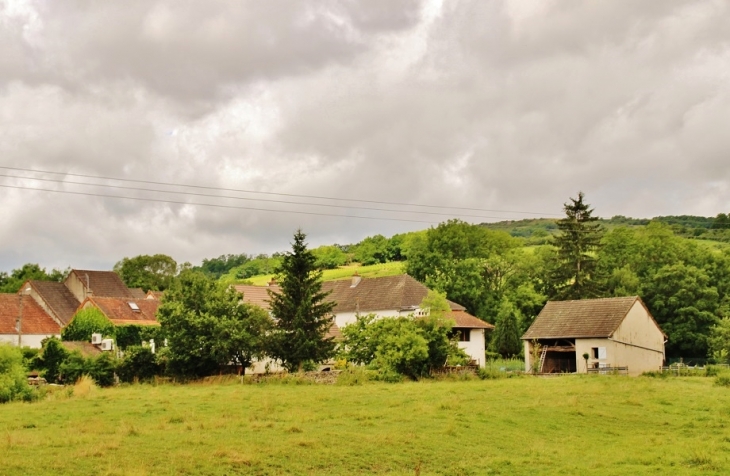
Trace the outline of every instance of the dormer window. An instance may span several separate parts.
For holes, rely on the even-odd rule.
[[[140,309],[136,302],[128,302],[128,304],[132,311],[136,312],[140,312]]]

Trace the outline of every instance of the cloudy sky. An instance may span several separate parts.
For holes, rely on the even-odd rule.
[[[0,235],[0,271],[33,261],[45,266],[107,269],[124,256],[161,253],[192,262],[226,253],[260,253],[286,249],[296,227],[304,228],[311,245],[357,242],[366,236],[422,229],[454,216],[472,222],[560,215],[562,203],[582,189],[599,216],[713,215],[730,210],[730,2],[723,0],[443,0],[220,1],[132,0],[121,2],[30,0],[0,0]]]

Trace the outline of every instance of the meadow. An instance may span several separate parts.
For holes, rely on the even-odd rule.
[[[609,376],[568,376],[553,378],[528,377],[480,381],[428,381],[397,384],[367,383],[359,386],[274,384],[241,384],[236,381],[182,385],[139,385],[79,392],[69,398],[55,398],[35,403],[13,403],[0,406],[0,467],[5,475],[48,474],[154,475],[301,474],[477,475],[492,474],[728,474],[730,463],[730,389],[713,385],[713,379],[695,377],[662,379]]]
[[[389,262],[372,265],[361,265],[357,264],[340,267],[336,269],[326,270],[323,271],[323,281],[329,281],[347,279],[351,279],[356,271],[361,277],[370,278],[375,277],[399,275],[404,273],[405,266],[405,262]],[[265,286],[274,276],[272,273],[265,275],[259,275],[243,280],[238,280],[235,282],[245,282],[259,286]]]

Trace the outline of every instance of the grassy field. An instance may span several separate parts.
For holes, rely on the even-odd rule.
[[[550,378],[529,377],[499,380],[342,386],[274,384],[243,385],[236,383],[148,386],[96,389],[87,395],[28,404],[14,403],[0,406],[1,445],[0,470],[5,475],[48,474],[155,475],[201,474],[206,475],[247,474],[389,474],[393,475],[576,474],[634,475],[647,474],[727,474],[730,470],[730,389],[713,386],[712,378],[651,379],[608,376]]]
[[[400,275],[404,273],[404,267],[405,263],[401,262],[390,262],[388,263],[365,266],[360,265],[344,266],[337,269],[327,270],[323,271],[323,281],[330,281],[344,279],[350,279],[356,270],[361,277],[374,277]],[[270,281],[273,275],[259,275],[246,280],[254,285],[263,286]]]

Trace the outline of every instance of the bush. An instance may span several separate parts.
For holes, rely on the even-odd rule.
[[[93,333],[99,333],[105,336],[115,336],[115,327],[106,317],[102,312],[95,308],[83,309],[77,313],[73,319],[61,333],[62,340],[67,341],[82,341],[89,342]]]
[[[501,371],[490,368],[480,368],[477,372],[478,377],[483,380],[489,380],[502,379],[510,377],[512,375]]]
[[[373,371],[360,367],[357,367],[345,370],[340,373],[337,378],[336,385],[349,386],[361,385],[369,381],[375,380],[376,376]]]
[[[723,369],[725,368],[715,365],[707,365],[705,369],[705,375],[708,377],[712,377],[717,376],[726,369]]]
[[[68,355],[59,367],[60,379],[64,384],[75,384],[83,375],[91,373],[91,366],[79,351],[74,351]]]
[[[726,373],[718,375],[715,379],[715,385],[725,387],[730,387],[730,374]]]
[[[127,348],[123,359],[117,367],[117,371],[119,378],[122,382],[145,381],[149,381],[153,380],[155,376],[160,374],[160,367],[155,356],[148,347],[136,346],[132,346]]]
[[[108,387],[115,384],[115,379],[114,377],[117,364],[115,360],[110,353],[104,353],[95,359],[90,359],[87,363],[89,370],[89,374],[96,384],[101,387]]]
[[[43,341],[41,353],[36,361],[38,369],[42,371],[43,377],[50,383],[57,383],[60,379],[60,366],[68,356],[68,352],[57,338],[52,337]]]
[[[35,393],[28,383],[26,373],[23,366],[23,355],[19,349],[3,343],[0,347],[0,403],[4,403],[16,400],[30,401],[34,399]]]
[[[125,325],[116,327],[115,333],[116,339],[116,344],[118,348],[123,350],[133,346],[140,346],[144,342],[154,339],[156,346],[160,347],[164,341],[164,335],[162,329],[158,326]]]

